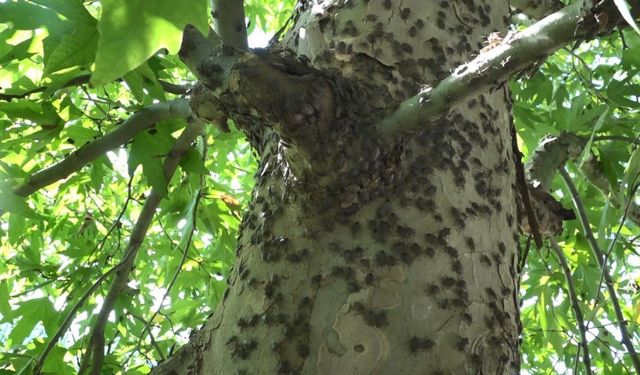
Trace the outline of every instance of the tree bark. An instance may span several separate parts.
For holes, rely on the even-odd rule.
[[[448,114],[437,120],[425,120],[420,129],[390,138],[379,134],[376,125],[404,100],[416,94],[423,85],[433,85],[449,75],[453,69],[479,54],[489,33],[506,29],[510,9],[504,1],[329,0],[300,2],[293,27],[278,45],[300,57],[297,64],[269,50],[256,58],[234,51],[234,64],[240,64],[245,74],[230,74],[218,79],[218,73],[231,64],[229,57],[192,66],[210,91],[220,93],[219,104],[245,133],[261,158],[252,200],[240,228],[236,262],[224,298],[207,324],[169,361],[155,369],[155,373],[246,374],[513,374],[519,373],[519,324],[517,294],[517,219],[514,159],[509,125],[510,105],[508,89],[502,85],[453,107]],[[188,47],[182,56],[189,59]]]

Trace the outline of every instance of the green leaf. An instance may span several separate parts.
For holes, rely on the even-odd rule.
[[[601,151],[599,157],[603,172],[605,176],[609,182],[610,186],[618,186],[618,177],[617,173],[616,168],[619,164],[619,160],[617,160],[616,155],[603,147],[601,147]]]
[[[74,69],[67,69],[63,72],[58,72],[51,74],[47,75],[46,80],[46,88],[43,92],[42,99],[47,99],[51,97],[54,93],[60,89],[66,84],[72,85],[72,81],[77,80],[75,81],[81,83],[86,76],[86,81],[88,81],[87,73],[82,71],[79,67]],[[73,103],[69,103],[59,109],[61,110],[69,105],[69,104],[73,105]],[[81,114],[79,111],[75,113],[79,115]],[[68,94],[65,98],[69,98]],[[78,115],[73,117],[79,117]]]
[[[12,191],[12,187],[9,182],[0,180],[0,211],[4,211],[19,215],[23,217],[30,218],[37,218],[37,214],[28,206],[26,202],[26,198],[15,195]]]
[[[91,164],[90,174],[91,180],[91,186],[95,192],[99,194],[104,180],[106,175],[105,165],[109,165],[109,160],[104,155]]]
[[[572,101],[572,104],[570,109],[564,113],[566,116],[563,128],[571,131],[575,131],[579,125],[576,121],[579,113],[584,110],[584,104],[586,99],[586,95],[580,95]]]
[[[29,236],[29,244],[24,246],[25,252],[24,250],[24,255],[34,264],[39,264],[41,261],[42,242],[41,237],[41,233],[37,231],[33,231]]]
[[[96,129],[89,128],[79,121],[75,121],[66,126],[65,126],[60,136],[64,139],[78,147],[80,147],[93,140],[97,138],[100,134]]]
[[[168,132],[165,126],[157,126],[156,127],[142,133],[135,137],[132,143],[131,150],[128,162],[130,175],[138,165],[142,165],[143,169],[143,173],[152,187],[166,190],[167,181],[164,175],[163,161],[173,144],[174,140]]]
[[[56,125],[61,124],[62,120],[55,111],[50,110],[49,104],[40,104],[40,105],[29,100],[21,100],[17,101],[15,100],[10,102],[0,102],[0,111],[5,113],[12,118],[16,118],[27,119],[42,125]]]
[[[130,88],[131,92],[140,103],[145,103],[150,102],[154,99],[165,100],[165,96],[164,91],[158,81],[152,69],[150,68],[148,63],[144,63],[139,67],[123,76],[124,80]]]
[[[637,69],[640,68],[640,48],[636,47],[632,47],[622,51],[622,61],[626,68],[629,69],[633,67]]]
[[[17,353],[4,352],[0,352],[0,375],[12,375],[33,374],[33,366],[36,362],[34,360],[35,356],[33,356]],[[7,367],[13,368],[18,371],[6,370]]]
[[[47,28],[49,35],[43,42],[45,67],[44,71],[48,73],[76,65],[89,65],[93,60],[97,44],[97,22],[86,9],[81,1],[75,0],[31,0],[31,2],[22,1],[15,4],[9,11],[15,12],[18,22],[16,28],[33,29],[43,26]],[[28,16],[22,16],[23,12],[32,13],[37,19],[33,20]]]
[[[29,52],[32,42],[32,38],[29,38],[15,45],[5,44],[0,47],[0,64],[5,64],[10,61],[15,59],[20,60],[30,57],[34,53]]]
[[[9,336],[14,345],[20,345],[29,335],[35,327],[38,322],[42,322],[46,328],[50,328],[55,327],[56,321],[49,318],[55,315],[55,310],[50,301],[46,298],[37,298],[22,302],[16,310],[12,311],[8,317],[11,319],[17,318],[18,319]]]
[[[33,1],[8,2],[0,5],[0,21],[12,23],[15,29],[26,30],[33,30],[43,27],[47,29],[49,36],[43,41],[44,53],[45,73],[49,73],[73,66],[89,66],[93,61],[98,42],[97,22],[84,7],[81,1],[75,0],[71,1],[65,0],[31,0]],[[15,56],[4,56],[2,61]]]
[[[591,146],[595,135],[602,127],[609,113],[610,108],[608,106],[603,113],[599,117],[592,129],[590,137],[588,141],[583,149],[582,154],[579,160],[578,166],[580,169],[590,156],[591,152]]]
[[[624,183],[623,186],[627,186],[630,190],[633,183],[638,184],[638,176],[640,173],[640,148],[636,148],[633,152],[629,160],[623,179]]]
[[[633,181],[640,172],[640,148],[635,148],[632,154],[625,172],[626,175],[625,180],[626,183],[629,184]]]
[[[11,245],[15,245],[19,243],[23,234],[25,230],[25,221],[23,216],[17,215],[10,215],[8,223],[9,223],[9,233],[8,240]]]
[[[26,1],[21,1],[17,2],[8,2],[0,3],[0,23],[4,24],[8,23],[12,24],[15,29],[22,30],[32,30],[42,27],[47,28],[50,33],[59,31],[63,26],[64,22],[55,11]]]
[[[50,351],[42,368],[42,374],[58,374],[62,375],[67,374],[76,374],[77,372],[75,368],[70,365],[69,361],[65,361],[65,356],[67,353],[66,349],[56,345]],[[44,350],[44,344],[37,345],[41,351]]]
[[[44,43],[45,59],[45,67],[44,72],[48,74],[54,72],[67,68],[75,66],[87,67],[94,61],[99,37],[95,20],[90,23],[82,23],[78,22],[69,25],[65,33],[60,35],[51,36],[45,39]]]
[[[35,3],[52,10],[69,20],[73,20],[80,21],[85,20],[89,18],[93,18],[84,6],[81,0],[30,0],[31,2]]]
[[[629,99],[638,93],[638,86],[629,82],[629,80],[620,81],[616,79],[612,79],[607,87],[607,96],[612,100],[618,105],[622,106],[626,106],[632,108],[636,108],[640,106],[636,101]]]
[[[543,292],[539,294],[537,308],[539,322],[544,336],[547,337],[549,333],[548,330],[547,307],[546,300],[547,293]]]
[[[195,149],[192,148],[188,150],[186,155],[182,158],[180,162],[180,166],[187,172],[203,175],[207,175],[210,173],[204,164],[202,157]]]
[[[91,79],[92,84],[98,86],[107,83],[120,77],[139,66],[161,48],[167,48],[170,53],[177,53],[181,43],[183,30],[186,25],[192,24],[204,34],[208,34],[207,5],[207,0],[198,0],[186,2],[176,2],[172,0],[140,0],[136,1],[104,0],[102,14],[98,26],[100,37],[96,58],[96,67]]]
[[[84,257],[91,254],[94,250],[92,246],[91,247],[91,242],[82,236],[76,237],[68,237],[68,248],[60,253],[72,258],[79,258]],[[96,224],[93,224],[94,229]],[[95,230],[92,231],[95,232]]]
[[[9,289],[7,284],[9,283],[5,280],[1,280],[0,283],[0,315],[6,315],[11,311],[11,307],[9,303],[10,297]]]

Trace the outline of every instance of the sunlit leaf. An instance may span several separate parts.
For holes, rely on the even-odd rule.
[[[198,0],[187,2],[177,2],[169,0],[146,0],[134,1],[104,0],[102,13],[98,26],[100,37],[96,58],[96,66],[91,79],[92,84],[99,86],[118,78],[138,67],[161,48],[167,48],[170,53],[177,53],[182,39],[182,31],[187,24],[191,24],[198,28],[200,32],[206,35],[209,31],[206,8],[207,4],[206,0]]]

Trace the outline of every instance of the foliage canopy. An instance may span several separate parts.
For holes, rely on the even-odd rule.
[[[12,192],[34,173],[52,165],[122,125],[133,114],[158,103],[185,96],[195,79],[176,55],[184,26],[191,23],[204,32],[208,29],[207,0],[177,2],[165,0],[142,2],[115,1],[27,0],[0,2],[0,211],[0,373],[30,373],[53,338],[61,335],[42,363],[44,373],[76,374],[95,316],[108,288],[104,275],[118,265],[150,188],[166,189],[162,163],[186,123],[183,119],[164,119],[84,166],[80,171],[24,198]],[[528,156],[546,136],[570,132],[586,140],[586,145],[564,165],[577,189],[598,246],[605,251],[607,264],[635,346],[640,348],[640,267],[637,192],[640,181],[640,36],[630,28],[589,42],[567,47],[550,57],[534,75],[512,79],[513,113],[522,151]],[[251,150],[239,131],[222,132],[210,127],[181,161],[179,170],[171,179],[139,254],[128,293],[117,301],[104,332],[109,350],[104,362],[109,371],[130,374],[143,373],[168,356],[206,319],[225,291],[225,281],[234,259],[236,235],[244,205],[248,202],[256,166]],[[630,371],[630,361],[620,341],[617,318],[583,228],[578,220],[569,222],[557,240],[571,270],[565,274],[551,245],[537,251],[522,237],[523,249],[530,249],[521,279],[523,370],[528,373],[580,372],[580,336],[567,291],[567,275],[575,286],[587,329],[592,365],[606,375]],[[260,29],[270,36],[285,24],[294,1],[250,0],[245,2],[250,32]],[[571,193],[558,175],[553,181],[553,191],[566,207],[572,207]]]

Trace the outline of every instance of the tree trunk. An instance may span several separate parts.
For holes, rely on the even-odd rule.
[[[350,0],[310,0],[299,3],[293,26],[277,47],[293,51],[300,59],[299,65],[271,60],[270,81],[236,79],[232,84],[252,94],[234,98],[234,121],[246,134],[261,158],[252,201],[241,225],[236,261],[225,296],[206,325],[156,373],[252,374],[512,374],[519,373],[519,323],[517,297],[517,215],[508,87],[501,85],[454,108],[438,121],[425,121],[421,131],[394,136],[378,134],[374,125],[401,101],[415,94],[424,85],[434,85],[458,66],[478,55],[490,33],[506,29],[509,10],[504,1]],[[211,90],[218,82],[204,82]]]

